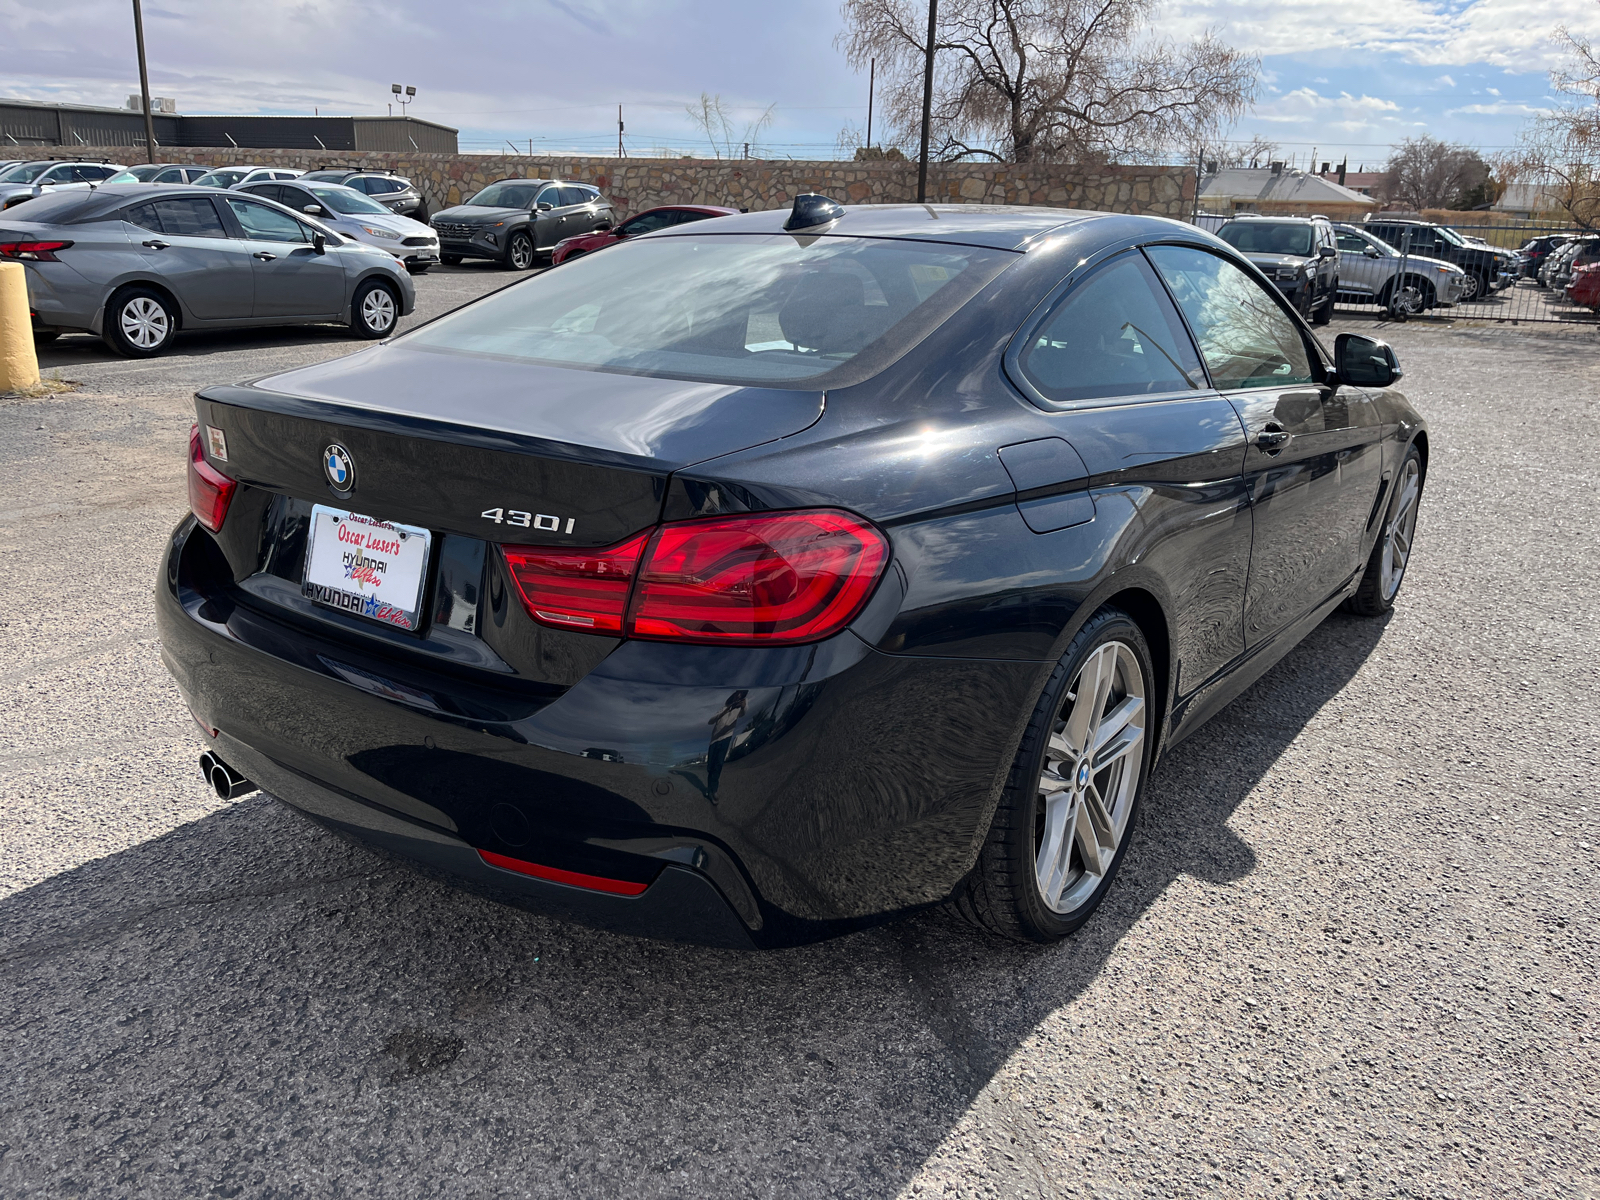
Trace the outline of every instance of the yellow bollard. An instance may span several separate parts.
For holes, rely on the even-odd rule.
[[[0,393],[32,389],[39,384],[40,378],[31,324],[25,269],[20,263],[0,263]]]

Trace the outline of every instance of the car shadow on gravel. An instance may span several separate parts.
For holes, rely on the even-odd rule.
[[[128,358],[115,352],[101,338],[91,335],[69,335],[36,347],[40,371],[85,364],[158,364],[172,359],[203,358],[225,351],[257,351],[288,347],[343,343],[356,350],[369,343],[353,338],[345,325],[325,324],[208,331],[179,334],[170,349],[156,357],[145,359]]]
[[[1152,779],[1124,872],[1092,923],[1068,944],[1046,948],[1000,943],[939,910],[819,945],[755,955],[655,943],[563,925],[441,886],[324,834],[259,795],[130,850],[64,873],[0,902],[0,1006],[10,1035],[0,1049],[0,1103],[9,1127],[0,1146],[0,1193],[55,1192],[69,1181],[87,1194],[291,1195],[295,1180],[320,1179],[320,1195],[893,1195],[920,1168],[1018,1047],[1097,979],[1129,929],[1184,875],[1223,885],[1250,875],[1256,856],[1227,826],[1232,813],[1313,716],[1353,678],[1382,636],[1384,623],[1334,616],[1229,709],[1168,755]],[[83,800],[114,807],[115,794]]]

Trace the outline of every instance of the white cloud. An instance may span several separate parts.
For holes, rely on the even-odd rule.
[[[1303,126],[1310,132],[1350,135],[1390,128],[1399,121],[1400,106],[1393,101],[1364,94],[1357,96],[1345,91],[1335,96],[1324,96],[1309,86],[1287,93],[1255,108],[1253,119],[1285,127]]]
[[[1581,35],[1600,37],[1600,5],[1575,5],[1572,0],[1356,0],[1299,0],[1291,5],[1278,0],[1174,0],[1163,9],[1162,29],[1181,37],[1214,27],[1229,44],[1264,55],[1335,51],[1394,53],[1427,67],[1486,64],[1517,72],[1548,71],[1564,54],[1547,36],[1561,23]]]
[[[1456,86],[1456,82],[1450,74],[1445,74],[1438,77],[1436,82],[1452,88]]]
[[[1480,116],[1517,116],[1526,117],[1542,115],[1550,111],[1519,102],[1507,101],[1499,101],[1492,104],[1475,104],[1445,110],[1445,116],[1467,115]]]

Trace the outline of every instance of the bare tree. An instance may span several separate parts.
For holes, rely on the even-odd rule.
[[[1551,73],[1552,87],[1566,102],[1533,120],[1521,133],[1517,149],[1502,162],[1503,172],[1509,180],[1535,186],[1546,206],[1554,207],[1583,228],[1600,228],[1600,50],[1593,42],[1562,27],[1555,31],[1554,40],[1567,50],[1567,61]]]
[[[1393,151],[1386,166],[1382,192],[1384,200],[1418,210],[1456,207],[1471,193],[1481,194],[1490,174],[1490,166],[1475,149],[1424,135],[1401,142]]]
[[[1014,162],[1125,157],[1196,145],[1242,113],[1256,95],[1259,60],[1230,48],[1209,34],[1181,46],[1150,33],[1158,0],[940,0],[935,38],[936,68],[932,140],[939,158],[954,159],[973,155]],[[845,27],[835,41],[858,70],[876,57],[883,108],[889,124],[903,132],[919,129],[927,26],[925,0],[842,0]]]
[[[1263,166],[1282,157],[1279,145],[1258,135],[1253,135],[1248,142],[1231,144],[1217,150],[1207,147],[1206,156],[1209,161],[1214,161],[1220,167],[1253,167]]]
[[[686,107],[685,111],[695,125],[703,131],[716,158],[743,158],[743,149],[756,142],[760,133],[770,126],[774,115],[775,105],[770,105],[759,117],[745,125],[742,134],[738,134],[733,113],[720,96],[703,93],[698,101]]]

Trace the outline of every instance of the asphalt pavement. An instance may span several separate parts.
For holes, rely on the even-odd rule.
[[[1433,457],[1409,578],[1389,620],[1335,616],[1160,766],[1116,890],[1081,935],[1047,950],[997,942],[939,911],[802,949],[744,955],[601,934],[484,902],[345,844],[259,795],[221,804],[200,782],[198,737],[159,661],[149,595],[165,536],[185,510],[184,466],[193,390],[359,349],[334,328],[195,336],[156,362],[122,361],[88,338],[62,339],[42,360],[82,389],[39,401],[0,400],[0,547],[9,602],[0,618],[0,1197],[822,1197],[957,1196],[1590,1197],[1600,1195],[1600,1055],[1597,1051],[1597,625],[1600,350],[1594,335],[1384,326],[1408,371],[1403,385],[1432,422]],[[470,264],[419,279],[422,318],[513,278]],[[1375,323],[1340,317],[1324,336]]]

